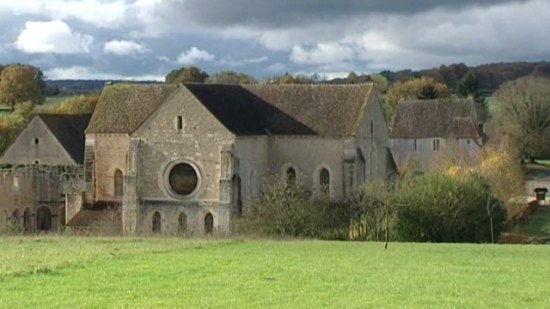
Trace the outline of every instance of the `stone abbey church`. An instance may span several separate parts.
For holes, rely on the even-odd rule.
[[[367,181],[387,179],[395,170],[389,147],[388,132],[380,103],[372,85],[231,85],[199,84],[168,85],[164,84],[115,84],[106,86],[84,132],[80,132],[80,143],[76,138],[68,142],[51,134],[53,142],[49,144],[37,133],[51,130],[47,126],[41,131],[33,128],[32,122],[0,159],[0,164],[44,166],[77,166],[78,175],[65,176],[54,195],[55,203],[39,200],[53,198],[48,196],[30,200],[29,206],[20,205],[18,211],[28,208],[34,228],[38,229],[37,209],[44,206],[53,207],[50,212],[59,225],[84,225],[90,223],[90,218],[115,209],[114,220],[124,234],[160,232],[169,234],[184,230],[194,233],[230,233],[233,220],[244,212],[249,201],[260,194],[265,179],[275,177],[282,181],[299,183],[315,194],[327,194],[330,199],[340,200],[355,187]],[[47,158],[46,151],[28,151],[28,148],[51,147],[67,150],[76,143],[74,159],[70,162],[53,162],[64,157]],[[9,221],[14,210],[0,203],[0,215]]]

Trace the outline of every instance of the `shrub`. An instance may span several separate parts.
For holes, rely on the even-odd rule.
[[[349,223],[347,211],[343,204],[332,203],[327,198],[322,196],[316,197],[299,185],[288,186],[276,181],[268,181],[261,196],[257,199],[250,202],[238,227],[238,232],[252,231],[264,235],[315,237],[329,239],[345,239],[347,223]]]
[[[490,207],[494,230],[494,235],[498,235],[502,224],[505,218],[505,209],[491,196],[489,185],[480,177],[471,175],[456,177],[445,174],[430,173],[405,180],[392,198],[392,204],[396,207],[395,228],[398,239],[408,241],[457,242],[491,242],[491,219],[488,213]]]
[[[353,191],[347,199],[345,204],[349,209],[350,220],[349,235],[349,239],[354,240],[364,240],[381,241],[385,240],[386,235],[393,222],[393,215],[392,210],[389,204],[389,199],[392,195],[392,191],[388,184],[383,182],[371,182]]]

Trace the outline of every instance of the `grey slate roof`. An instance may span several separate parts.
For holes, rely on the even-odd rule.
[[[472,99],[437,99],[433,100],[418,100],[402,101],[398,103],[391,133],[391,138],[431,138],[435,137],[448,138],[480,138],[482,133],[477,129],[477,114],[475,110],[475,105]]]
[[[84,148],[85,138],[84,131],[90,120],[92,114],[77,114],[73,115],[51,114],[38,114],[37,117],[39,117],[44,123],[76,163],[83,164],[84,154]]]
[[[184,84],[183,87],[187,88],[227,129],[237,135],[303,135],[348,136],[354,135],[372,89],[372,84],[352,85],[232,85],[210,84]],[[156,85],[130,84],[120,84],[105,87],[86,133],[132,133],[144,122],[155,109],[159,107],[178,86],[162,84]]]

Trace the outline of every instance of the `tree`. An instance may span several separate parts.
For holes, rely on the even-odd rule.
[[[206,83],[227,84],[249,84],[256,83],[256,80],[251,76],[244,73],[232,71],[223,71],[218,73],[214,74],[207,78]]]
[[[510,139],[511,146],[519,151],[523,155],[531,159],[538,157],[550,157],[550,79],[545,77],[537,76],[528,76],[502,84],[495,94],[498,104],[496,104],[493,117],[496,133],[506,136]]]
[[[96,106],[99,99],[99,93],[95,93],[93,94],[76,96],[68,98],[62,101],[56,108],[56,113],[65,114],[79,114],[92,113]]]
[[[448,88],[445,84],[436,82],[433,78],[421,77],[423,78],[414,79],[403,82],[397,82],[391,87],[389,89],[385,98],[385,112],[386,118],[390,123],[393,118],[397,105],[400,100],[415,99],[425,100],[430,99],[450,97],[450,92]]]
[[[462,97],[474,96],[478,93],[479,87],[479,82],[475,74],[471,69],[470,71],[469,71],[465,74],[459,82],[456,89],[457,94]]]
[[[165,78],[165,82],[174,84],[181,83],[204,83],[209,76],[207,73],[201,70],[195,66],[191,66],[187,68],[183,67],[182,68],[173,70],[167,74]]]
[[[30,101],[36,104],[42,104],[45,99],[44,95],[45,87],[44,77],[42,71],[34,66],[17,64],[13,64],[5,67],[0,74],[0,104],[7,105],[13,108],[18,103],[26,101]]]
[[[370,78],[374,84],[375,88],[381,93],[386,93],[389,87],[389,84],[387,78],[380,74],[374,74],[370,76]]]
[[[311,83],[313,82],[311,78],[305,75],[292,75],[288,73],[284,73],[286,74],[279,76],[275,76],[271,78],[268,79],[269,83],[276,84],[304,84]]]

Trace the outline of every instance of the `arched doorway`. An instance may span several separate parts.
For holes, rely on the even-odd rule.
[[[19,226],[20,224],[20,214],[19,209],[15,209],[12,213],[11,218],[11,224],[14,226]]]
[[[6,210],[0,210],[0,231],[6,227],[8,222],[8,214]]]
[[[211,234],[213,231],[214,225],[214,221],[213,217],[211,213],[208,213],[205,217],[204,221],[205,231],[206,234]]]
[[[31,210],[30,208],[26,208],[24,211],[23,216],[23,227],[25,232],[29,232],[32,230],[31,217]]]
[[[155,212],[153,215],[152,220],[152,231],[155,233],[160,233],[161,231],[161,216],[159,212]]]
[[[178,227],[178,231],[181,233],[186,232],[187,228],[187,215],[183,212],[179,214],[178,221],[179,226]]]
[[[39,231],[47,231],[51,230],[51,212],[49,208],[44,206],[37,208],[36,217],[36,229]]]
[[[117,169],[114,174],[114,195],[117,197],[121,197],[123,194],[123,175],[121,170],[119,169]]]

